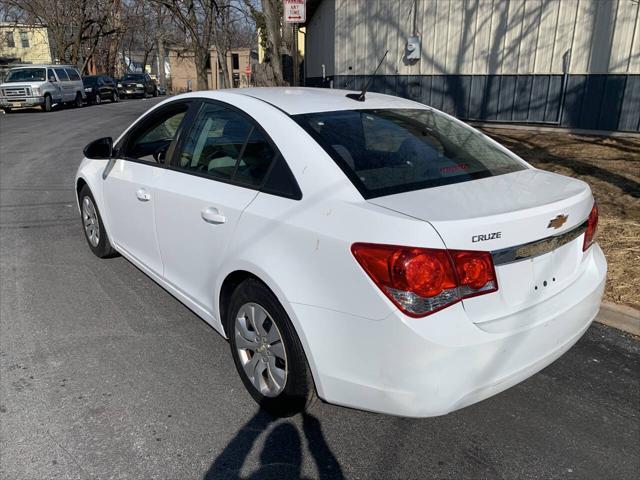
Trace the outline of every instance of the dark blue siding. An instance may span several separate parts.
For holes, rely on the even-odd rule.
[[[564,127],[601,130],[640,131],[640,75],[598,74],[572,75],[558,75],[426,75],[422,76],[380,75],[373,79],[370,90],[404,97],[427,104],[463,119],[470,120],[526,123],[559,124]],[[359,90],[370,77],[361,75],[332,76],[334,87]],[[329,79],[323,83],[321,78],[308,78],[307,86],[329,86]]]
[[[622,102],[625,89],[626,77],[623,75],[606,75],[602,100],[599,115],[597,128],[601,130],[617,130],[622,107]],[[635,106],[640,107],[640,103]]]
[[[640,132],[640,75],[634,75],[632,76],[627,76],[618,126],[618,130],[629,131],[635,130]]]

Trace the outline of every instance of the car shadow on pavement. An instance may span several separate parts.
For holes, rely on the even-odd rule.
[[[302,475],[303,442],[298,428],[290,421],[280,421],[264,411],[260,409],[238,432],[216,459],[204,476],[202,480],[239,479],[301,479]],[[303,413],[302,418],[302,428],[306,443],[317,470],[319,479],[343,479],[344,477],[339,463],[326,443],[319,420],[309,413]],[[273,423],[274,426],[265,438],[259,458],[260,464],[256,471],[245,477],[241,476],[240,471],[260,436],[270,428]]]

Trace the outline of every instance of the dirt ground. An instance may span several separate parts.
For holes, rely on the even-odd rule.
[[[556,133],[490,128],[483,128],[484,132],[512,150],[535,167],[578,178],[589,183],[598,203],[599,219],[597,238],[608,260],[608,275],[605,299],[640,309],[640,135],[632,137],[606,137],[563,133]]]

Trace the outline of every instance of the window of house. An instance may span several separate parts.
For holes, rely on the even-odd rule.
[[[20,36],[21,44],[22,48],[27,48],[30,46],[29,43],[28,33],[26,32],[20,32]]]
[[[15,48],[15,44],[13,31],[6,31],[5,34],[6,43],[8,48]]]
[[[239,55],[234,53],[232,55],[232,67],[234,70],[238,70],[239,68]]]

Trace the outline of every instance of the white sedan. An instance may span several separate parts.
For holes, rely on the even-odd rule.
[[[440,415],[480,401],[526,379],[562,355],[583,335],[598,311],[605,282],[606,261],[594,238],[598,214],[589,186],[578,180],[536,169],[488,137],[445,113],[409,100],[369,92],[363,101],[338,89],[268,88],[188,93],[165,100],[140,117],[114,143],[109,137],[88,144],[76,178],[78,201],[88,246],[99,258],[121,253],[228,339],[239,376],[254,399],[272,414],[287,416],[305,409],[316,396],[335,404],[396,415],[420,417]]]

